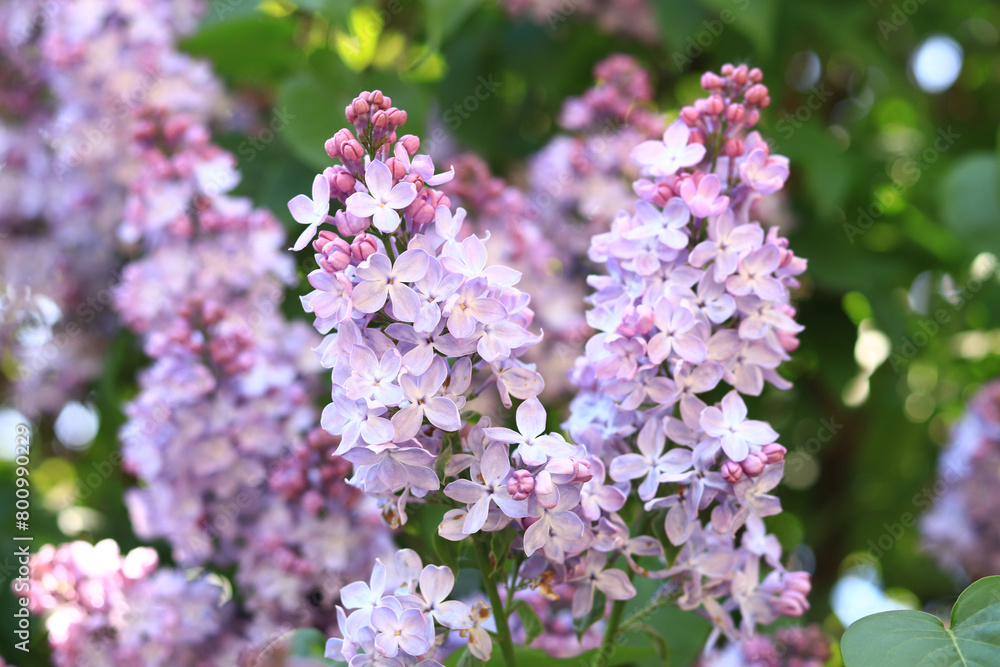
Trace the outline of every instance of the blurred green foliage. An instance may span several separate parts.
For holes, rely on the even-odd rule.
[[[328,161],[322,143],[343,125],[342,109],[359,90],[381,88],[410,113],[406,130],[423,135],[425,146],[446,140],[442,127],[461,147],[479,152],[497,172],[517,181],[525,160],[559,131],[556,122],[562,101],[592,85],[591,66],[615,51],[633,54],[653,71],[660,108],[674,111],[697,95],[700,72],[741,60],[763,68],[773,101],[758,128],[793,164],[786,202],[791,245],[810,265],[798,298],[803,343],[783,372],[796,386],[788,392],[767,391],[750,409],[775,424],[789,450],[789,475],[780,492],[786,513],[770,522],[786,549],[805,566],[815,567],[812,619],[837,636],[841,629],[830,612],[829,591],[843,569],[856,562],[906,512],[919,513],[918,499],[933,486],[936,460],[949,428],[978,384],[1000,374],[1000,291],[995,270],[958,306],[937,292],[946,273],[960,289],[981,273],[986,252],[1000,256],[1000,174],[996,139],[1000,114],[1000,6],[990,0],[943,2],[872,0],[864,2],[765,0],[651,0],[660,38],[655,44],[606,34],[574,13],[571,1],[550,24],[511,19],[494,0],[305,0],[294,5],[290,0],[210,0],[203,28],[183,45],[188,52],[206,58],[263,128],[219,137],[222,144],[237,153],[244,176],[240,189],[290,223],[286,205]],[[114,456],[121,404],[134,392],[134,374],[144,361],[134,341],[121,333],[94,393],[102,418],[100,435],[89,451],[71,454],[54,443],[49,424],[35,434],[33,463],[35,544],[113,537],[126,549],[138,545],[129,528],[121,491],[133,482],[118,468],[86,494],[88,476]],[[877,561],[887,586],[925,602],[952,600],[960,588],[920,552],[918,531],[911,527]],[[931,34],[949,35],[964,49],[958,82],[942,93],[928,94],[915,85],[909,63],[915,49]],[[658,620],[679,665],[690,663],[708,626],[671,610]],[[467,118],[446,123],[447,112],[474,92],[484,78],[500,84]],[[949,316],[933,335],[919,335],[940,309]],[[0,615],[13,610],[11,597],[0,597]],[[6,634],[0,642],[3,654],[16,659]],[[0,508],[10,514],[11,494],[2,494]],[[806,75],[810,61],[819,65],[815,82]],[[0,471],[6,487],[12,473],[6,461]],[[36,627],[34,648],[43,651],[40,628]]]

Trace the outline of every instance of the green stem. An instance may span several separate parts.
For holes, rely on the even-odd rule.
[[[606,667],[615,650],[615,646],[619,638],[622,618],[625,610],[626,600],[616,600],[613,604],[603,639],[593,662],[593,667]],[[636,535],[645,533],[651,521],[651,513],[645,511],[640,507],[639,514],[634,520],[629,535]],[[629,581],[633,580],[635,572],[629,566],[627,573]]]
[[[483,577],[487,594],[489,598],[497,628],[497,635],[504,658],[504,663],[509,667],[516,667],[517,663],[510,631],[508,616],[500,597],[496,578],[493,574],[493,569],[490,558],[490,546],[488,540],[475,539],[475,546],[477,561]]]
[[[603,639],[593,663],[594,667],[606,667],[610,659],[614,652],[619,633],[619,629],[625,608],[625,600],[616,600],[613,604],[607,627]],[[630,569],[629,575],[629,579],[632,579],[633,574]]]

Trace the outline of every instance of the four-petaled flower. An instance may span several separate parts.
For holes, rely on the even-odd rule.
[[[449,484],[444,490],[444,494],[450,498],[471,505],[462,528],[464,534],[468,535],[478,532],[485,524],[490,507],[493,503],[510,518],[521,518],[528,515],[528,507],[526,501],[514,501],[507,489],[506,480],[510,472],[510,463],[507,448],[503,443],[495,442],[487,446],[480,463],[480,481],[459,479]]]
[[[395,263],[391,263],[388,256],[380,253],[373,254],[357,268],[357,275],[362,281],[354,287],[352,298],[354,308],[363,313],[375,313],[384,306],[388,297],[392,305],[392,315],[400,321],[414,322],[419,315],[420,301],[413,289],[405,283],[417,281],[423,278],[428,268],[429,258],[426,252],[420,249],[411,249],[400,254]]]
[[[303,194],[299,194],[288,202],[289,211],[296,222],[307,226],[290,250],[298,251],[304,248],[312,239],[315,235],[319,225],[327,219],[330,207],[330,191],[329,180],[321,174],[314,177],[311,199]]]
[[[666,129],[662,141],[651,140],[640,143],[631,153],[631,160],[643,169],[644,173],[659,177],[673,175],[678,169],[696,165],[703,159],[706,153],[705,145],[698,143],[689,143],[690,129],[683,120],[677,120]]]
[[[723,451],[734,461],[740,462],[747,458],[751,445],[759,447],[776,441],[778,435],[770,425],[765,422],[756,420],[747,420],[747,407],[737,391],[731,391],[721,400],[722,410],[713,406],[706,407],[700,415],[700,425],[709,436],[720,438]]]
[[[346,201],[347,212],[360,218],[371,218],[375,227],[385,233],[395,232],[400,223],[400,217],[397,211],[410,205],[416,197],[417,192],[413,183],[398,183],[394,187],[392,175],[388,167],[380,161],[374,160],[368,165],[365,175],[365,182],[368,192],[356,192],[348,197]]]

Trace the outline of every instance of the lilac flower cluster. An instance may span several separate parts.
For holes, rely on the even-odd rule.
[[[327,142],[327,153],[343,162],[315,177],[311,198],[300,194],[288,204],[294,218],[307,226],[295,247],[304,248],[323,222],[335,225],[339,234],[324,228],[312,244],[319,267],[308,276],[315,290],[302,299],[306,311],[316,314],[316,327],[326,335],[319,349],[323,365],[330,369],[333,382],[332,401],[323,412],[322,427],[341,438],[337,454],[357,464],[351,483],[379,498],[398,525],[406,522],[406,504],[439,490],[442,482],[433,465],[442,454],[463,471],[474,463],[453,441],[463,424],[460,412],[468,399],[494,383],[504,404],[535,397],[543,386],[539,374],[517,358],[539,338],[528,331],[533,315],[526,296],[514,287],[521,273],[501,265],[487,266],[486,239],[461,235],[466,210],[451,211],[448,198],[433,187],[452,179],[453,171],[435,175],[431,158],[416,153],[420,141],[412,134],[397,139],[397,130],[407,116],[379,91],[361,94],[346,110],[359,139],[345,128]],[[344,203],[344,209],[329,216],[331,196]],[[474,376],[483,382],[473,390]]]
[[[110,289],[117,280],[116,268],[120,263],[114,231],[120,219],[128,185],[120,176],[130,169],[121,157],[128,152],[129,126],[124,117],[147,96],[155,80],[169,81],[171,73],[139,68],[160,45],[190,31],[195,24],[184,3],[141,2],[143,39],[132,39],[126,29],[101,22],[113,8],[70,0],[59,4],[30,0],[0,6],[0,75],[6,83],[0,95],[0,231],[0,286],[3,315],[2,346],[16,365],[10,393],[17,408],[32,418],[57,413],[69,398],[81,396],[101,368],[101,354],[116,324],[110,310]],[[135,68],[108,68],[107,61],[135,57]],[[202,100],[208,104],[213,97],[206,87]],[[73,211],[73,224],[66,224],[66,211]]]
[[[506,0],[502,3],[507,12],[515,16],[525,16],[539,23],[543,23],[553,29],[557,28],[572,15],[592,21],[603,31],[610,34],[636,38],[648,43],[655,43],[658,38],[655,21],[648,0],[574,0],[568,3],[563,0]]]
[[[566,99],[558,124],[568,133],[557,135],[531,159],[529,166],[529,215],[548,236],[560,239],[561,259],[569,275],[585,274],[583,267],[590,236],[608,231],[617,211],[631,205],[633,195],[627,184],[639,175],[630,158],[631,150],[642,141],[660,136],[665,128],[662,118],[652,106],[654,92],[650,75],[633,56],[614,54],[594,65],[595,85],[581,96]]]
[[[616,601],[636,595],[628,574],[610,565],[619,554],[636,574],[683,579],[682,608],[704,607],[721,633],[734,640],[751,636],[756,625],[808,609],[809,574],[784,570],[777,540],[765,532],[763,518],[780,512],[780,501],[769,493],[782,478],[784,450],[769,424],[749,419],[741,394],[758,395],[765,381],[787,388],[775,369],[798,344],[789,293],[806,264],[788,250],[787,242],[746,217],[754,199],[782,187],[788,160],[770,154],[757,133],[746,134],[768,101],[758,70],[727,66],[722,76],[704,75],[710,97],[686,108],[660,141],[642,142],[631,153],[644,175],[635,184],[636,214],[618,213],[609,232],[594,237],[590,259],[608,264],[609,277],[594,276],[589,323],[597,330],[573,374],[581,391],[568,426],[579,445],[546,430],[546,411],[537,397],[542,378],[516,358],[533,343],[526,297],[514,287],[520,274],[502,265],[487,266],[485,241],[473,235],[457,240],[466,214],[433,188],[452,176],[437,174],[414,136],[396,137],[406,115],[378,91],[359,95],[345,111],[357,134],[343,129],[327,142],[327,153],[343,162],[315,177],[312,198],[300,194],[288,204],[295,219],[308,227],[295,246],[302,249],[324,223],[336,225],[312,242],[319,268],[309,276],[315,290],[302,300],[326,338],[318,350],[333,380],[333,401],[324,411],[323,428],[341,438],[337,453],[356,465],[351,483],[379,499],[391,524],[402,525],[411,502],[451,502],[438,533],[452,542],[513,528],[512,545],[520,564],[507,586],[508,594],[529,586],[552,594],[559,585],[571,589],[573,617],[589,616],[597,593]],[[639,560],[665,555],[657,538],[629,528],[619,515],[637,478],[644,519],[660,514],[668,541],[682,549],[670,567],[651,573]],[[518,397],[514,429],[462,417],[466,402],[495,382],[505,407]],[[358,636],[345,617],[332,654],[352,656],[361,649],[364,661],[397,656],[399,648]],[[406,661],[428,658],[432,622],[411,612],[407,627],[385,626],[414,636]],[[698,398],[724,381],[734,388],[714,406]],[[502,646],[509,629],[503,614],[497,618]],[[408,610],[396,604],[385,616],[401,619]],[[699,514],[715,502],[709,523]],[[345,205],[331,216],[331,198]],[[771,570],[761,581],[762,558]]]
[[[701,659],[696,667],[824,667],[832,656],[829,642],[819,626],[811,625],[806,627],[786,627],[777,629],[773,636],[757,635],[741,645],[732,644]]]
[[[304,247],[324,222],[335,225],[338,233],[324,229],[312,243],[319,268],[308,276],[315,290],[301,299],[306,310],[316,315],[316,326],[326,337],[318,350],[333,379],[332,401],[323,412],[322,426],[341,440],[337,453],[356,465],[350,483],[379,499],[390,525],[403,525],[409,504],[431,500],[451,505],[439,527],[440,536],[457,542],[479,533],[513,528],[535,579],[553,563],[566,573],[566,558],[574,557],[571,576],[585,579],[618,599],[635,593],[621,570],[605,572],[601,554],[581,558],[593,540],[581,513],[600,514],[600,504],[624,503],[624,494],[596,483],[584,449],[545,429],[546,413],[537,397],[543,386],[540,374],[518,357],[540,338],[527,330],[533,320],[527,297],[515,287],[520,273],[503,265],[487,265],[486,237],[461,236],[466,210],[451,211],[448,198],[433,188],[451,178],[453,173],[436,174],[429,157],[417,154],[419,140],[411,135],[396,137],[406,115],[379,91],[361,94],[346,109],[356,134],[343,129],[327,142],[327,153],[343,162],[315,178],[312,196],[299,195],[288,204],[295,219],[307,226],[295,247]],[[470,424],[461,413],[467,402],[493,384],[506,407],[517,397],[516,429],[493,426],[486,416]],[[347,645],[371,653],[342,621]],[[395,657],[395,650],[373,642],[370,649],[385,657]],[[345,205],[330,217],[331,196]],[[582,614],[590,604],[584,593],[577,604]],[[424,649],[426,642],[414,642],[409,648]]]
[[[647,512],[664,512],[664,533],[681,552],[663,575],[683,578],[685,588],[678,604],[685,609],[703,608],[719,632],[734,640],[751,635],[755,625],[769,623],[779,616],[798,616],[808,608],[809,574],[784,570],[777,539],[766,533],[763,518],[781,512],[780,501],[770,493],[781,481],[785,448],[778,444],[778,434],[767,423],[749,418],[743,395],[760,395],[765,381],[781,389],[790,386],[775,370],[797,345],[798,325],[788,298],[806,264],[789,250],[787,241],[747,217],[754,199],[780,189],[788,175],[788,160],[774,155],[753,128],[769,99],[759,70],[725,65],[721,76],[706,72],[701,81],[709,96],[682,110],[661,140],[642,142],[631,153],[643,175],[633,185],[638,198],[633,213],[619,212],[609,232],[593,237],[590,258],[607,266],[607,275],[593,275],[589,281],[596,290],[586,319],[596,331],[572,375],[580,390],[567,425],[573,438],[604,464],[614,488],[628,489],[633,480],[642,480],[636,491]],[[707,405],[702,396],[723,394],[725,384],[732,388],[716,403]],[[621,525],[620,541],[636,537]],[[738,630],[732,617],[736,612],[742,621]],[[771,571],[761,579],[764,562]]]
[[[116,306],[124,322],[142,338],[144,350],[155,362],[139,375],[140,394],[125,407],[129,420],[122,429],[124,465],[146,484],[128,493],[127,500],[137,533],[146,538],[167,538],[179,563],[236,565],[235,578],[255,619],[248,636],[252,643],[295,627],[329,623],[340,586],[366,559],[389,547],[382,530],[368,519],[369,509],[354,494],[340,493],[342,465],[324,458],[329,442],[307,443],[304,435],[317,418],[310,404],[315,357],[301,352],[316,342],[307,325],[290,324],[279,314],[284,288],[294,280],[292,260],[280,250],[286,233],[271,213],[253,208],[248,200],[228,194],[239,180],[234,157],[211,143],[205,117],[151,107],[136,117],[133,148],[139,168],[131,187],[120,234],[146,251],[126,267],[116,293]],[[349,552],[342,543],[350,532],[363,546]]]
[[[23,171],[41,184],[64,178],[55,193],[79,198],[79,203],[53,199],[60,224],[70,209],[82,219],[53,231],[73,252],[59,260],[69,268],[92,265],[104,271],[103,254],[68,240],[79,236],[109,246],[124,244],[135,258],[113,282],[105,282],[104,307],[113,302],[122,322],[137,334],[153,363],[139,375],[139,394],[124,407],[129,420],[122,429],[123,467],[143,483],[126,497],[135,531],[145,538],[166,538],[180,564],[232,566],[249,623],[219,629],[218,643],[233,641],[250,650],[293,628],[310,625],[327,629],[343,580],[354,578],[366,561],[390,550],[390,541],[372,506],[342,481],[346,462],[330,458],[330,439],[304,437],[317,418],[311,402],[317,363],[304,349],[319,342],[306,324],[292,325],[279,314],[284,289],[294,278],[294,264],[281,250],[286,231],[272,215],[229,193],[239,180],[234,157],[212,144],[208,127],[220,105],[220,85],[206,65],[178,52],[176,41],[196,24],[201,5],[145,0],[128,3],[67,1],[53,10],[42,2],[4,6],[4,30],[23,37],[15,54],[38,54],[40,70],[56,101],[52,123],[58,131],[49,162],[39,167],[28,159],[37,153],[21,149],[1,177]],[[185,644],[169,626],[142,651],[170,655],[172,643]],[[86,633],[87,615],[65,616],[65,633]],[[46,302],[35,298],[32,316],[49,319]],[[41,215],[26,200],[17,207],[23,219]],[[359,539],[349,552],[343,544],[348,533]],[[4,180],[3,196],[17,194]],[[169,664],[196,664],[181,658]]]
[[[550,221],[545,219],[546,229],[541,226],[540,208],[525,192],[493,174],[484,160],[473,153],[463,153],[453,159],[454,179],[439,186],[451,202],[467,210],[465,235],[490,233],[492,254],[490,261],[515,268],[530,277],[536,324],[545,332],[545,338],[526,352],[525,359],[536,364],[538,370],[547,380],[542,400],[571,395],[573,389],[568,382],[568,371],[582,348],[582,341],[590,334],[581,307],[585,293],[584,282],[570,278],[573,257],[568,251],[563,238],[549,233]]]
[[[341,602],[350,614],[338,606],[338,623],[344,638],[328,639],[326,654],[328,658],[356,664],[388,664],[405,666],[419,664],[423,667],[441,665],[432,658],[449,633],[455,631],[471,653],[482,660],[489,660],[492,650],[492,641],[483,623],[492,616],[489,609],[479,600],[471,606],[457,600],[449,600],[455,581],[455,574],[447,566],[423,565],[418,554],[410,549],[401,549],[393,557],[391,573],[380,559],[376,563],[369,583],[357,582],[345,586],[341,592]]]
[[[996,495],[996,482],[1000,464],[1000,381],[993,380],[982,387],[970,402],[967,411],[952,429],[950,443],[942,453],[938,465],[938,480],[915,500],[919,509],[931,508],[920,520],[920,528],[926,549],[944,569],[959,579],[976,579],[1000,572],[1000,525]]]
[[[202,666],[236,663],[237,646],[231,641],[218,641],[223,629],[234,623],[232,604],[223,604],[223,588],[205,577],[189,578],[181,571],[158,567],[158,558],[154,549],[138,548],[123,556],[114,540],[105,540],[94,545],[84,542],[74,542],[57,547],[46,545],[32,558],[29,606],[32,613],[44,615],[56,667],[83,667],[103,665],[140,665],[151,667],[181,665]]]

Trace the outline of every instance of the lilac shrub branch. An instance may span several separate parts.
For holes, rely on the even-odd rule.
[[[788,159],[773,155],[753,127],[769,101],[759,70],[727,65],[721,74],[702,77],[710,96],[683,110],[662,139],[636,145],[631,158],[641,170],[633,213],[620,211],[608,232],[594,237],[589,257],[608,266],[608,276],[591,276],[589,324],[596,330],[571,377],[580,389],[568,425],[574,441],[546,430],[546,412],[538,398],[543,378],[519,357],[541,338],[531,333],[529,298],[516,287],[521,273],[488,262],[487,241],[464,229],[466,213],[438,190],[454,173],[439,174],[414,135],[396,136],[407,115],[379,91],[361,93],[345,110],[354,131],[343,129],[325,144],[330,157],[341,161],[315,177],[311,196],[299,195],[288,203],[293,217],[306,227],[292,250],[312,245],[318,266],[308,277],[314,290],[301,300],[325,339],[317,349],[334,385],[322,428],[341,439],[336,453],[355,464],[350,483],[376,499],[393,528],[406,524],[410,507],[441,502],[449,506],[437,531],[442,538],[458,542],[472,538],[481,552],[484,534],[512,529],[516,566],[504,594],[532,587],[547,596],[569,595],[574,618],[594,620],[595,599],[619,601],[604,636],[617,637],[623,601],[636,596],[631,577],[672,578],[683,586],[679,606],[703,611],[716,626],[709,643],[747,640],[758,625],[808,609],[809,574],[785,570],[777,540],[765,530],[763,518],[780,512],[780,501],[769,493],[781,479],[785,449],[768,423],[750,419],[742,395],[760,395],[765,381],[787,389],[776,369],[797,345],[798,325],[788,298],[806,264],[789,250],[787,241],[748,218],[753,200],[780,189],[788,175]],[[435,665],[439,647],[458,635],[478,659],[489,659],[492,644],[480,625],[493,614],[506,660],[512,661],[511,637],[490,562],[479,559],[493,609],[449,599],[455,576],[447,566],[426,565],[411,550],[401,550],[390,565],[378,562],[371,582],[348,585],[338,612],[340,637],[329,640],[326,656],[354,663],[387,659],[403,664]],[[463,411],[471,397],[495,387],[505,408],[514,409],[513,429]],[[619,514],[633,494],[644,507],[633,531]],[[712,406],[699,397],[725,382],[733,389]],[[681,552],[669,564],[659,534]]]

